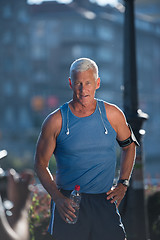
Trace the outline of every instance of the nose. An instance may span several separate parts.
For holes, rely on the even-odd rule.
[[[79,89],[82,93],[86,88],[85,87],[85,84],[81,83],[79,87]]]
[[[83,83],[81,83],[79,87],[79,89],[82,93],[83,89]]]

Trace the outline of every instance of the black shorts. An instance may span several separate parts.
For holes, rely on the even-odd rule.
[[[50,226],[50,232],[53,236],[53,240],[99,240],[97,239],[104,240],[124,240],[126,236],[125,235],[125,231],[122,223],[121,218],[115,204],[106,199],[106,192],[101,194],[82,194],[82,197],[80,207],[79,215],[77,223],[73,224],[69,224],[64,221],[60,216],[55,206],[54,215],[54,221]],[[71,191],[62,190],[62,192],[65,196],[69,197]]]

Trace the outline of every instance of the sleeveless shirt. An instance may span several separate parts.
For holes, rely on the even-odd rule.
[[[67,190],[73,190],[76,184],[80,185],[81,189],[81,192],[88,193],[100,193],[107,192],[112,186],[114,178],[115,173],[116,161],[116,133],[109,122],[107,118],[104,103],[102,100],[97,100],[96,98],[97,103],[95,111],[90,116],[84,117],[78,117],[74,115],[71,111],[69,107],[69,103],[65,103],[60,109],[62,117],[62,127],[59,135],[56,141],[56,147],[54,153],[56,160],[57,166],[56,177],[56,181],[57,187]],[[107,128],[108,132],[106,135],[105,132],[104,126]],[[67,128],[69,129],[69,135],[66,134]]]

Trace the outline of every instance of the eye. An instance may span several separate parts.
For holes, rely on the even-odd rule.
[[[86,85],[89,85],[91,83],[88,81],[87,80]]]
[[[75,82],[74,85],[76,86],[80,85],[80,82]]]

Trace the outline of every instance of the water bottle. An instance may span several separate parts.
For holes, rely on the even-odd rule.
[[[74,190],[72,191],[70,195],[70,199],[71,199],[73,203],[72,206],[75,210],[74,215],[76,215],[76,216],[71,222],[67,217],[66,221],[67,219],[67,223],[71,224],[75,224],[77,222],[79,213],[80,204],[81,198],[81,194],[79,193],[80,189],[80,186],[78,185],[76,185]]]

